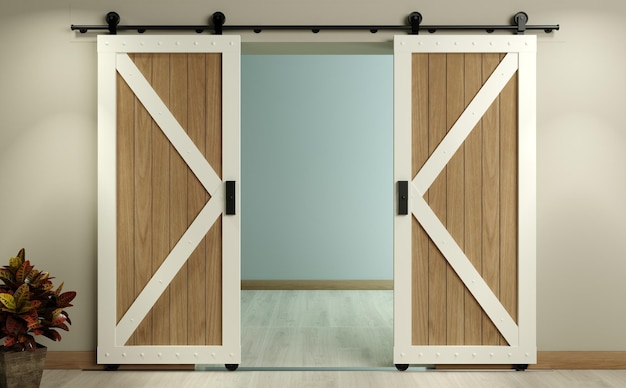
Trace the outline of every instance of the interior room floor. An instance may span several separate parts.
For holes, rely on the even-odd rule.
[[[393,367],[392,351],[393,347],[393,291],[363,290],[337,291],[318,290],[258,291],[248,290],[242,292],[242,367]]]
[[[566,388],[621,388],[626,386],[626,370],[610,370],[538,371],[528,370],[524,372],[506,371],[414,371],[410,369],[404,372],[390,371],[239,371],[232,372],[220,371],[118,371],[114,372],[69,370],[45,370],[40,388],[70,388],[111,387],[120,388],[189,387],[193,388],[214,387],[240,387],[250,388],[281,387],[370,388],[390,387],[394,388],[407,387],[443,387],[448,388],[465,387]]]

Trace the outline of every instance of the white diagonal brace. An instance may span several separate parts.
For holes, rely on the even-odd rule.
[[[124,345],[173,279],[180,270],[222,212],[225,188],[221,187],[207,203],[171,251],[158,269],[116,326],[115,339],[118,346]]]
[[[508,53],[500,63],[461,115],[418,173],[413,181],[420,193],[424,194],[451,159],[470,133],[505,86],[518,69],[518,54],[514,53]]]
[[[117,54],[117,70],[158,125],[167,138],[199,180],[209,194],[213,196],[217,187],[221,184],[221,180],[192,140],[185,131],[134,63],[127,54]]]
[[[412,185],[412,193],[411,200],[412,212],[431,239],[491,320],[510,346],[518,346],[518,326],[473,265],[425,200],[419,193],[416,187]]]

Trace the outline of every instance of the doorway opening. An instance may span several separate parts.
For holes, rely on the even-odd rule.
[[[242,162],[242,280],[268,284],[290,282],[297,289],[301,282],[332,284],[332,290],[242,290],[242,366],[275,367],[392,367],[393,329],[393,295],[391,290],[341,290],[343,281],[393,281],[393,58],[391,44],[251,44],[242,44],[241,148]]]

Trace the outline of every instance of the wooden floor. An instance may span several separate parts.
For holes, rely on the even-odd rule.
[[[326,290],[254,291],[242,291],[242,367],[393,367],[392,351],[393,347],[393,291],[330,291]]]
[[[237,372],[228,372],[220,365],[198,365],[196,371],[115,371],[45,370],[41,387],[177,387],[361,387],[548,387],[552,388],[613,387],[626,387],[626,370],[531,370],[516,372],[511,370],[445,371],[413,367],[403,373],[394,369],[392,360],[393,334],[393,291],[242,291],[242,364]]]
[[[108,387],[120,388],[191,387],[196,388],[205,387],[278,387],[282,388],[301,387],[355,388],[402,387],[472,387],[481,388],[485,387],[580,388],[608,387],[621,388],[626,387],[626,370],[612,370],[538,371],[528,370],[524,372],[506,371],[414,371],[410,369],[404,372],[392,371],[238,371],[233,372],[217,371],[193,371],[189,372],[169,371],[118,371],[114,372],[67,370],[44,370],[41,388]]]

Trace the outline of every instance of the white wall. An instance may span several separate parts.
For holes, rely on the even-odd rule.
[[[241,123],[242,217],[241,275],[244,280],[293,279],[316,280],[374,279],[389,280],[393,278],[393,55],[242,55]]]
[[[96,288],[96,185],[96,71],[93,38],[76,36],[68,30],[70,24],[101,24],[106,11],[117,10],[122,16],[122,23],[183,24],[205,23],[212,11],[225,11],[228,23],[301,24],[402,24],[410,11],[421,11],[427,24],[504,24],[521,8],[530,14],[530,24],[561,24],[562,30],[550,35],[539,35],[538,68],[538,337],[539,350],[626,350],[626,303],[626,238],[626,181],[623,170],[626,165],[626,130],[622,116],[626,81],[622,66],[626,57],[626,3],[620,0],[587,2],[582,0],[556,1],[531,0],[524,2],[485,0],[476,1],[448,0],[417,5],[413,1],[319,0],[313,3],[300,0],[216,0],[210,4],[196,0],[174,1],[122,0],[100,1],[35,0],[0,2],[0,46],[1,50],[0,101],[0,257],[8,258],[24,245],[36,265],[45,269],[80,293],[71,312],[74,325],[61,344],[53,345],[52,350],[91,350],[95,348]],[[389,35],[323,33],[317,34],[246,34],[243,40],[387,40]]]

